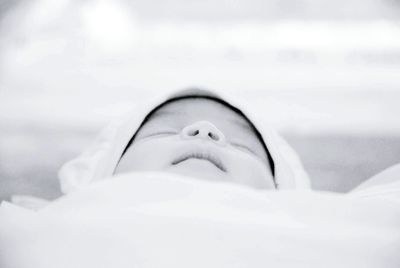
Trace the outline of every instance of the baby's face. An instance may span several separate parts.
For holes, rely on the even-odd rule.
[[[199,98],[177,100],[167,104],[158,109],[153,115],[140,129],[133,142],[120,161],[116,169],[115,174],[132,171],[165,171],[213,181],[228,181],[242,184],[257,188],[274,188],[273,178],[266,153],[262,144],[247,121],[234,111],[224,105],[212,100]]]

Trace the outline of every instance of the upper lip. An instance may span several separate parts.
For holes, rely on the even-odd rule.
[[[197,151],[190,151],[186,153],[185,153],[172,162],[172,165],[175,165],[192,158],[196,159],[200,159],[207,160],[213,164],[219,169],[224,172],[226,172],[226,169],[219,157],[212,153],[199,150]]]

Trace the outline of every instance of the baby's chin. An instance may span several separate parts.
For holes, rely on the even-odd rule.
[[[227,173],[221,170],[212,163],[206,160],[200,159],[188,159],[178,164],[170,166],[168,169],[169,172],[171,172],[182,175],[210,181],[229,181],[229,177]]]

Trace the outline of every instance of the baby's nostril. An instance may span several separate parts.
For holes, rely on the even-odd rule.
[[[189,136],[195,136],[199,134],[199,130],[193,130],[189,132]]]
[[[209,132],[208,135],[210,138],[216,141],[220,140],[219,139],[219,136],[211,132]]]

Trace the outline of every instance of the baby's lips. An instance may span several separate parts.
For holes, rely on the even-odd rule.
[[[176,159],[170,164],[175,165],[192,158],[193,159],[201,159],[209,161],[222,171],[226,173],[226,169],[225,166],[216,152],[209,146],[196,145],[195,148],[190,149],[192,150],[187,150],[176,158]]]

